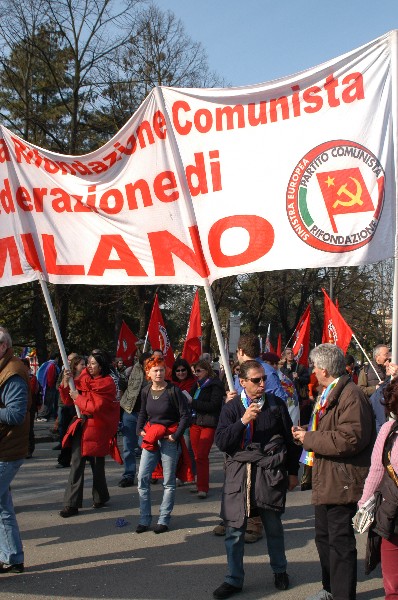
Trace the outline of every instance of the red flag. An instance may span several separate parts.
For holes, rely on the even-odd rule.
[[[193,302],[190,317],[187,334],[183,349],[182,356],[189,364],[193,364],[199,359],[202,352],[201,345],[202,333],[199,297],[199,293],[197,289]]]
[[[156,294],[148,328],[148,337],[153,350],[158,349],[162,350],[165,360],[166,366],[171,369],[174,363],[174,356],[169,337],[167,333],[161,311],[160,310],[157,293]]]
[[[117,344],[116,358],[121,358],[126,366],[131,366],[133,363],[133,359],[135,354],[137,350],[136,343],[139,339],[135,335],[130,329],[123,320],[121,327]]]
[[[281,333],[278,334],[277,345],[276,354],[280,357],[281,357],[282,349],[282,337]]]
[[[308,305],[305,311],[299,321],[295,331],[293,335],[294,342],[292,348],[296,361],[300,364],[307,366],[308,364],[309,349],[310,329],[310,305]]]
[[[275,353],[275,351],[271,343],[270,338],[270,323],[268,327],[267,333],[264,352],[270,352]]]
[[[337,233],[334,215],[341,214],[374,211],[373,203],[365,182],[359,168],[353,168],[317,173],[317,177],[329,216],[333,231]]]
[[[345,354],[350,343],[353,334],[352,330],[346,322],[324,289],[322,289],[324,296],[324,321],[322,343],[330,343],[339,346]]]

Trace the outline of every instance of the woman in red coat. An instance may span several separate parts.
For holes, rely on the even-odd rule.
[[[70,390],[70,395],[74,402],[79,408],[81,413],[81,418],[72,422],[65,437],[63,444],[71,443],[72,452],[71,469],[64,497],[64,507],[60,512],[61,517],[66,518],[78,514],[78,509],[82,507],[85,463],[89,460],[93,475],[93,484],[92,491],[94,508],[102,508],[109,499],[109,495],[105,475],[105,456],[109,454],[118,428],[120,405],[116,396],[116,386],[113,379],[110,375],[110,361],[106,353],[100,350],[94,350],[88,360],[87,367],[75,381],[76,391]]]

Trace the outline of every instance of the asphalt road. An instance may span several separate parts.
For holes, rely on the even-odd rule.
[[[138,521],[138,495],[136,487],[122,489],[117,486],[123,468],[107,458],[106,470],[111,499],[108,506],[97,511],[91,508],[91,470],[86,468],[84,507],[76,517],[63,519],[58,516],[69,470],[55,468],[57,452],[52,449],[54,442],[48,441],[48,424],[38,424],[38,432],[41,438],[32,459],[26,461],[11,486],[25,551],[25,573],[1,576],[0,600],[86,600],[155,600],[172,599],[176,600],[211,599],[213,590],[223,582],[226,566],[223,538],[212,536],[211,531],[218,522],[219,504],[223,473],[223,457],[214,446],[211,455],[211,489],[207,499],[201,500],[190,493],[190,487],[177,488],[175,506],[169,532],[158,536],[151,531],[139,535],[134,532]],[[275,590],[264,539],[246,547],[245,563],[246,579],[243,593],[235,597],[247,600],[303,600],[320,589],[320,569],[314,541],[313,511],[310,502],[310,493],[297,490],[289,494],[284,522],[291,588],[284,592]],[[379,570],[373,577],[365,577],[363,564],[365,536],[358,536],[359,576],[357,600],[381,600],[384,594]],[[162,492],[161,484],[153,488],[153,507],[156,516]],[[129,523],[123,527],[117,527],[116,523],[121,517]]]

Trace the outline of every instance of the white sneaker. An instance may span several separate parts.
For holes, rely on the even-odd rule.
[[[307,597],[305,600],[333,600],[333,597],[331,593],[326,591],[327,590],[322,589],[316,594],[312,596]]]
[[[203,491],[199,491],[198,494],[198,498],[203,499],[207,498],[207,493]]]

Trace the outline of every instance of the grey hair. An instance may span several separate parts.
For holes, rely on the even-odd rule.
[[[313,349],[310,353],[310,359],[317,368],[323,369],[327,370],[330,376],[336,378],[342,375],[346,372],[345,358],[341,349],[337,345],[326,343],[325,344],[321,344]]]
[[[7,329],[3,327],[0,327],[0,343],[5,342],[8,348],[12,347],[12,340],[10,335]]]
[[[375,359],[379,354],[382,348],[386,348],[389,349],[388,345],[384,344],[378,344],[373,350],[373,359]]]

